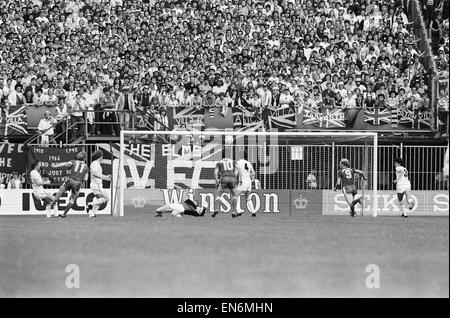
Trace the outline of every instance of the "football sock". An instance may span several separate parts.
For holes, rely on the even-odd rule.
[[[65,216],[71,208],[73,205],[73,203],[69,203],[66,207],[63,214]]]
[[[408,215],[408,211],[407,207],[403,204],[401,206],[403,215],[407,216]]]
[[[93,205],[93,211],[98,211],[98,210],[100,206],[101,205],[107,201],[103,198],[98,198],[100,199],[94,199],[92,203]],[[94,202],[95,200],[95,204]]]

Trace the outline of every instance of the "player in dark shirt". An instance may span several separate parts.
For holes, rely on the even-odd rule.
[[[70,167],[71,171],[69,178],[63,183],[58,192],[55,196],[55,200],[52,204],[52,209],[62,195],[64,193],[70,190],[71,194],[69,202],[65,209],[63,214],[58,215],[58,217],[65,218],[68,212],[71,208],[75,202],[79,194],[79,191],[84,181],[87,181],[89,169],[87,164],[85,162],[87,156],[85,152],[81,151],[83,152],[78,153],[75,160],[50,165],[54,168],[65,167]]]
[[[180,203],[173,203],[164,205],[160,207],[156,210],[157,214],[156,217],[162,217],[162,214],[170,212],[173,216],[177,217],[181,217],[183,215],[188,215],[198,217],[203,217],[206,211],[206,207],[200,207],[197,202],[195,202],[189,199],[187,199]]]
[[[212,217],[214,217],[218,214],[221,203],[221,198],[223,193],[225,189],[229,189],[232,196],[232,217],[240,216],[243,213],[237,213],[236,209],[237,203],[238,194],[237,187],[237,179],[238,171],[233,160],[228,158],[224,158],[217,163],[214,174],[217,188],[216,194],[216,198],[215,198],[218,209],[212,213]]]
[[[351,209],[350,214],[352,217],[355,216],[355,205],[358,203],[363,204],[363,200],[362,196],[356,198],[358,192],[355,183],[354,179],[356,173],[362,176],[363,180],[366,180],[363,171],[356,169],[350,168],[350,164],[347,158],[340,161],[340,168],[338,172],[338,179],[334,191],[341,187],[345,197],[346,201]]]

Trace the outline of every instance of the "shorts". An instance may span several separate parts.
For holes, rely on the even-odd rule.
[[[222,189],[230,188],[228,189],[233,190],[236,188],[236,177],[232,176],[225,176],[223,177],[222,177],[220,186],[221,186]]]
[[[61,187],[60,186],[59,192],[63,193],[70,190],[72,194],[71,195],[71,200],[75,200],[77,198],[83,182],[76,180],[69,179],[65,181]]]
[[[397,184],[397,193],[403,193],[407,191],[411,191],[411,186],[410,182],[406,182],[408,183],[403,183]]]
[[[47,192],[42,189],[38,189],[40,190],[35,190],[34,189],[33,194],[36,199],[42,200],[44,199],[53,196],[48,192]]]
[[[342,189],[343,193],[347,195],[347,194],[356,195],[357,193],[357,189],[355,185],[344,185]]]
[[[172,215],[174,216],[183,214],[185,210],[184,206],[180,203],[173,203],[168,205],[172,210]]]
[[[96,197],[103,197],[108,194],[107,193],[103,188],[102,185],[98,184],[93,184],[91,183],[90,187],[92,191]]]
[[[245,180],[239,184],[237,188],[240,191],[251,191],[252,187],[252,183],[251,180]]]

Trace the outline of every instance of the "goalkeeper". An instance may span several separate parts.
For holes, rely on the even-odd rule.
[[[156,209],[156,217],[162,217],[162,213],[168,213],[170,212],[173,216],[178,217],[182,217],[182,215],[189,215],[197,217],[203,217],[206,211],[206,207],[200,207],[197,202],[195,202],[187,198],[184,202],[178,203],[173,203],[164,205]]]

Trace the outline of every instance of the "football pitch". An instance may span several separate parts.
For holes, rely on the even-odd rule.
[[[66,219],[47,219],[43,217],[0,217],[0,297],[274,297],[449,297],[449,219],[445,217],[379,217],[307,216],[287,217],[271,214],[259,214],[255,219],[247,214],[233,220],[229,214],[221,214],[214,218],[208,216],[175,218],[165,214],[163,218],[155,218],[153,213],[127,215],[123,218],[103,216],[92,219],[82,216],[70,216]],[[67,288],[66,281],[73,272],[67,269],[71,263],[79,268],[79,288]]]

